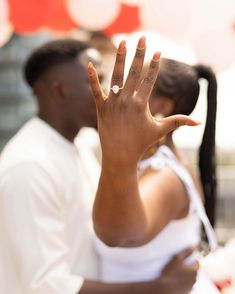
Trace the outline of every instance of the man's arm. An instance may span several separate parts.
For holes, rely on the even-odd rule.
[[[120,283],[112,284],[97,282],[89,281],[85,281],[79,293],[80,294],[131,294],[129,293],[136,294],[142,294],[146,293],[151,294],[163,294],[161,293],[168,294],[175,294],[178,292],[171,292],[171,290],[168,291],[169,285],[166,285],[163,281],[159,281],[132,283],[128,283],[124,284]],[[182,294],[182,291],[181,293],[178,294]]]
[[[164,135],[182,125],[195,125],[199,124],[185,116],[178,115],[166,118],[159,121],[153,118],[149,110],[148,101],[153,86],[156,80],[159,68],[160,58],[159,53],[155,53],[150,63],[149,71],[143,81],[139,85],[139,80],[144,60],[145,48],[145,40],[142,36],[139,41],[134,59],[126,81],[123,87],[123,79],[126,51],[125,43],[121,42],[118,50],[112,78],[111,86],[116,85],[122,88],[117,95],[111,90],[107,98],[103,93],[98,80],[97,74],[92,64],[88,64],[88,72],[91,85],[97,108],[98,126],[102,149],[102,169],[93,211],[94,227],[98,236],[107,244],[113,246],[125,246],[125,244],[140,243],[146,239],[153,227],[152,219],[149,216],[138,189],[137,170],[137,164],[145,150]]]
[[[189,265],[185,265],[185,259],[191,255],[194,249],[188,249],[173,258],[166,266],[162,272],[162,276],[157,280],[152,281],[148,282],[143,282],[120,284],[122,283],[114,284],[108,284],[97,282],[85,281],[79,293],[80,294],[131,294],[146,294],[144,293],[153,294],[188,294],[192,288],[192,287],[195,282],[198,268],[198,264],[196,263]]]
[[[4,240],[9,247],[11,256],[14,261],[15,269],[18,275],[22,293],[55,294],[63,293],[68,294],[76,293],[82,286],[84,279],[71,273],[71,266],[68,260],[68,253],[69,248],[66,239],[64,228],[63,203],[59,196],[58,188],[55,182],[46,171],[35,163],[21,163],[2,174],[0,183],[1,199],[1,207],[3,207],[2,224],[6,233]]]

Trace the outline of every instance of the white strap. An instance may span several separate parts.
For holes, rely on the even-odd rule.
[[[168,147],[164,146],[164,149],[162,148],[161,152],[166,155],[166,161],[167,165],[173,169],[181,179],[183,182],[188,192],[188,194],[191,200],[194,205],[200,219],[205,229],[211,251],[214,251],[219,247],[218,244],[215,232],[208,218],[203,204],[200,198],[198,191],[197,191],[194,183],[193,182],[191,177],[185,167],[181,165],[175,156]]]
[[[191,176],[187,170],[178,160],[172,151],[168,147],[163,145],[158,150],[155,156],[153,156],[151,162],[151,158],[147,159],[144,165],[149,164],[154,168],[160,169],[166,165],[173,169],[182,181],[187,189],[188,195],[195,208],[198,215],[204,227],[208,240],[211,251],[215,251],[219,247],[218,244],[215,232],[208,218],[203,204],[200,198],[199,194],[191,177]]]

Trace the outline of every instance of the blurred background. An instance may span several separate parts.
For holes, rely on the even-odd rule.
[[[148,49],[146,59],[150,58],[155,50],[160,50],[163,56],[180,60],[192,64],[203,63],[212,67],[217,74],[218,88],[217,135],[216,137],[217,149],[219,200],[218,206],[216,231],[221,244],[235,235],[235,92],[235,0],[229,0],[87,0],[0,0],[0,152],[6,143],[22,125],[28,119],[36,112],[36,105],[32,94],[24,82],[22,76],[22,66],[26,57],[32,49],[50,39],[65,37],[72,37],[87,40],[91,39],[98,48],[102,50],[112,67],[113,57],[113,47],[109,43],[103,45],[103,36],[108,35],[116,46],[121,39],[126,39],[130,56],[136,45],[138,36],[146,34]],[[196,164],[195,149],[200,145],[204,125],[193,129],[182,128],[176,132],[177,142],[187,153],[190,160]],[[202,83],[200,98],[196,109],[192,115],[196,119],[203,122],[206,111],[206,83]]]

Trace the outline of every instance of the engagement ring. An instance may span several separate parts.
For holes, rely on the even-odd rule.
[[[112,90],[114,94],[119,94],[117,93],[121,90],[119,89],[123,89],[123,87],[119,87],[118,85],[113,85],[113,87],[111,87],[111,91]]]

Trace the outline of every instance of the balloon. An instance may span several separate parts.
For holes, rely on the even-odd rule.
[[[206,32],[200,36],[195,40],[193,46],[199,63],[200,62],[206,64],[210,66],[217,72],[223,71],[227,69],[235,63],[235,33],[232,27],[225,26],[212,31]]]
[[[16,0],[8,0],[10,9],[10,19],[13,25],[16,32],[21,33],[29,33],[34,32],[46,27],[55,30],[64,31],[72,29],[76,27],[75,23],[71,19],[67,11],[66,4],[66,0],[46,0],[42,1],[34,0],[26,0],[22,1]]]
[[[7,3],[7,1],[5,0],[0,0],[0,26],[3,22],[4,24],[8,19],[9,13],[9,9]]]
[[[140,17],[142,25],[142,28],[147,29],[154,30],[159,33],[171,38],[174,40],[179,40],[187,31],[189,25],[191,21],[191,16],[192,12],[190,0],[179,0],[175,1],[169,0],[148,0],[142,7],[140,13]]]
[[[95,0],[97,1],[89,0],[68,0],[68,9],[69,13],[73,20],[77,23],[83,28],[94,31],[102,30],[111,24],[117,17],[119,13],[121,7],[119,1],[115,0]]]
[[[191,0],[191,7],[193,12],[191,15],[191,21],[188,25],[188,29],[184,37],[183,42],[189,45],[193,46],[194,41],[199,38],[206,33],[211,34],[209,33],[217,30],[221,30],[221,28],[225,27],[229,28],[234,19],[235,13],[235,0],[226,0],[222,1],[218,0]]]
[[[10,38],[12,34],[12,28],[8,21],[9,12],[7,2],[6,0],[0,0],[0,47],[1,47],[7,43],[7,42]]]
[[[198,0],[194,2],[194,12],[192,16],[192,28],[189,30],[196,36],[206,33],[204,31],[211,31],[225,26],[231,24],[232,20],[234,20],[235,14],[235,0],[222,0],[224,1],[216,0]]]
[[[129,33],[134,31],[140,27],[139,11],[139,7],[137,6],[133,6],[122,4],[121,7],[119,14],[113,23],[104,30],[105,33],[109,35],[113,35],[119,33]]]
[[[129,5],[131,5],[135,6],[140,5],[138,6],[145,4],[146,2],[146,0],[121,0],[121,3]]]
[[[13,32],[12,26],[7,22],[3,23],[1,23],[0,26],[0,47],[4,46],[10,39],[11,36]]]

